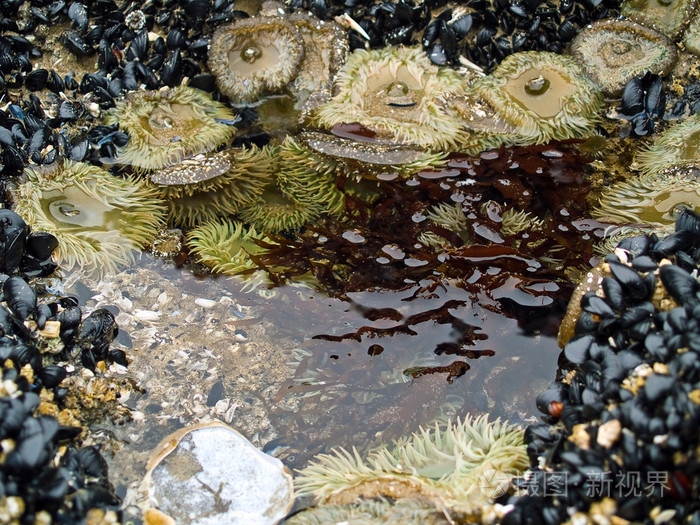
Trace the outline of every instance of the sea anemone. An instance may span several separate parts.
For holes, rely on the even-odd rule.
[[[266,185],[261,193],[252,203],[244,205],[239,209],[237,215],[244,222],[254,226],[259,230],[266,233],[277,233],[297,230],[320,216],[323,210],[315,201],[318,197],[307,191],[303,184],[293,177],[291,172],[284,175],[279,173],[272,176],[274,180]]]
[[[607,189],[601,194],[598,206],[591,211],[592,216],[600,220],[621,224],[629,223],[673,227],[676,210],[686,207],[700,212],[700,170],[693,168],[671,168],[658,173],[643,174],[618,183]]]
[[[296,27],[284,18],[276,17],[252,17],[239,20],[232,24],[220,26],[213,34],[209,52],[208,65],[215,77],[220,91],[230,98],[234,104],[243,104],[253,102],[268,94],[279,92],[297,76],[304,54],[304,41]]]
[[[470,86],[473,94],[490,104],[501,118],[516,129],[522,143],[545,143],[551,140],[561,140],[593,134],[598,115],[603,106],[603,98],[596,84],[588,78],[580,65],[571,58],[547,52],[523,52],[510,55],[489,75],[478,79]]]
[[[286,139],[279,151],[279,168],[278,172],[279,182],[286,192],[296,199],[302,201],[308,201],[312,203],[325,213],[336,216],[342,214],[345,209],[345,195],[336,185],[337,172],[328,169],[329,162],[310,160],[313,156],[308,154],[306,150],[290,137]],[[320,172],[309,166],[309,163],[318,165]]]
[[[700,55],[700,16],[695,16],[691,22],[689,26],[684,35],[684,40],[683,40],[686,50],[687,50],[697,55]]]
[[[232,148],[219,152],[196,156],[172,167],[151,173],[150,179],[162,196],[168,203],[168,223],[188,227],[220,217],[233,214],[242,206],[249,204],[256,200],[272,177],[274,148],[253,146],[249,148]]]
[[[338,74],[333,89],[337,94],[312,112],[311,119],[314,124],[327,128],[342,123],[358,123],[375,132],[381,139],[439,149],[454,149],[469,136],[462,124],[459,115],[444,102],[447,97],[464,93],[466,80],[452,69],[435,67],[420,47],[388,47],[370,51],[359,49],[354,51]]]
[[[205,223],[190,231],[187,237],[187,245],[190,251],[196,256],[198,261],[208,267],[215,273],[240,276],[255,287],[268,281],[266,273],[258,268],[249,256],[262,253],[266,250],[258,245],[255,240],[272,243],[266,236],[257,232],[254,227],[246,228],[242,223],[231,220],[219,220]]]
[[[59,245],[55,253],[58,260],[68,269],[78,265],[100,272],[114,272],[119,265],[131,262],[135,253],[150,242],[164,222],[165,205],[145,183],[127,178],[118,178],[99,168],[88,164],[66,161],[51,174],[43,174],[30,168],[24,172],[28,180],[12,191],[15,211],[23,217],[34,230],[51,233],[58,239]]]
[[[696,113],[685,120],[669,128],[654,140],[651,146],[639,152],[635,158],[635,167],[645,174],[652,174],[674,166],[700,166],[700,113]]]
[[[676,45],[663,34],[629,20],[607,19],[593,23],[579,33],[572,43],[572,56],[582,64],[590,76],[607,95],[619,95],[629,80],[636,76],[642,75],[646,71],[663,76],[668,74],[677,60]]]
[[[498,421],[489,422],[486,415],[443,425],[437,424],[429,429],[421,428],[409,438],[397,441],[392,448],[384,446],[372,452],[364,460],[354,448],[352,454],[342,448],[317,456],[316,461],[300,471],[294,482],[298,495],[313,495],[320,503],[347,504],[361,496],[366,498],[386,496],[416,497],[457,512],[478,516],[491,498],[502,494],[507,488],[512,477],[521,474],[529,465],[521,428]]]
[[[230,139],[235,132],[235,127],[229,123],[236,119],[232,112],[222,104],[213,100],[207,93],[194,88],[182,86],[158,91],[142,91],[129,94],[106,114],[105,124],[118,124],[129,136],[129,143],[118,151],[117,162],[130,165],[140,172],[157,169],[176,164],[189,157],[213,150]]]
[[[468,227],[469,222],[463,210],[463,206],[460,202],[455,204],[441,203],[434,206],[426,213],[426,217],[432,224],[449,231],[459,236],[465,244],[472,244],[469,234]],[[441,249],[452,247],[451,243],[445,238],[431,231],[424,231],[419,236],[418,241],[425,245]]]
[[[390,173],[405,177],[412,175],[422,170],[444,167],[447,162],[447,153],[431,153],[410,146],[357,141],[319,132],[302,132],[295,138],[301,162],[306,166],[323,172],[340,168],[347,174],[374,177],[382,173]]]
[[[347,33],[336,23],[329,21],[322,21],[316,18],[300,13],[295,13],[287,17],[288,21],[298,30],[303,40],[304,54],[297,76],[290,85],[291,89],[303,100],[313,93],[329,89],[333,79],[343,64],[348,50],[348,40]]]
[[[450,523],[437,509],[428,507],[418,499],[400,499],[392,502],[384,497],[371,500],[363,500],[347,505],[321,505],[294,515],[285,521],[285,525],[325,525],[330,523],[365,524],[380,524],[401,523],[407,525],[446,525]]]
[[[635,21],[655,29],[674,39],[678,38],[693,16],[697,6],[697,0],[626,0],[621,6],[621,14]]]

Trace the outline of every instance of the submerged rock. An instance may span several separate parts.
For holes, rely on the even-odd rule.
[[[278,460],[261,452],[239,433],[222,423],[214,422],[181,429],[165,438],[152,454],[147,466],[148,470],[142,486],[148,493],[147,507],[159,507],[158,515],[162,520],[166,514],[180,525],[190,524],[209,525],[224,523],[231,524],[274,524],[286,515],[292,504],[292,476],[286,467]],[[147,522],[154,513],[146,511]]]

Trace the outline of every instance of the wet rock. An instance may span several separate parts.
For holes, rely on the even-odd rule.
[[[261,452],[239,433],[219,421],[182,429],[166,437],[152,453],[147,466],[148,471],[142,487],[148,494],[148,500],[144,506],[149,508],[144,515],[147,523],[154,513],[152,509],[157,506],[159,518],[171,517],[180,525],[247,524],[275,524],[286,515],[293,503],[291,472],[278,460]]]

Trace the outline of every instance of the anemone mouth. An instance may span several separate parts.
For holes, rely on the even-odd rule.
[[[176,164],[188,157],[213,150],[230,139],[235,132],[235,127],[221,121],[235,121],[235,115],[222,104],[215,101],[207,94],[197,89],[182,86],[158,91],[139,92],[130,94],[107,113],[105,124],[118,124],[129,136],[129,143],[118,152],[117,162],[133,166],[138,171],[153,170]]]
[[[697,0],[626,0],[622,5],[621,14],[635,21],[655,29],[675,39],[679,36],[692,18],[697,6]]]
[[[312,112],[311,120],[321,127],[329,128],[336,124],[357,122],[374,131],[383,138],[396,142],[436,148],[455,148],[469,135],[463,128],[459,115],[444,102],[448,96],[464,94],[466,80],[451,69],[434,67],[421,48],[401,47],[390,47],[375,51],[357,50],[352,53],[339,73],[334,84],[334,90],[337,94]]]
[[[645,174],[652,174],[675,166],[686,167],[700,166],[700,114],[695,114],[669,128],[653,141],[652,145],[638,153],[635,158],[635,167]]]
[[[500,118],[517,130],[518,140],[523,143],[542,143],[593,134],[595,126],[603,106],[603,98],[597,86],[587,76],[579,64],[571,58],[547,52],[524,52],[510,55],[488,76],[477,79],[470,87],[473,95],[486,101]]]
[[[643,224],[662,227],[674,225],[677,212],[680,208],[689,208],[700,212],[700,170],[691,168],[672,168],[655,174],[645,174],[613,185],[601,195],[598,207],[591,211],[593,217],[618,224]]]
[[[595,22],[582,31],[572,42],[572,54],[584,67],[593,80],[609,95],[618,95],[630,79],[647,71],[664,76],[669,73],[677,59],[676,46],[664,34],[628,20],[609,19]]]
[[[208,62],[209,68],[216,77],[217,87],[235,103],[248,103],[257,100],[266,94],[278,92],[295,78],[299,70],[304,54],[304,44],[301,34],[292,24],[280,17],[251,17],[217,28],[212,38]]]
[[[137,252],[149,243],[164,223],[165,203],[156,197],[142,182],[129,179],[116,178],[106,171],[91,165],[65,161],[62,167],[50,176],[43,175],[31,169],[24,171],[28,180],[13,191],[15,210],[25,218],[32,228],[54,234],[60,243],[55,255],[69,270],[78,264],[97,272],[113,272],[119,265],[129,263]]]

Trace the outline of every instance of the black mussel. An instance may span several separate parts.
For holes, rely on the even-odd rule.
[[[76,343],[83,349],[94,349],[101,354],[111,343],[118,333],[118,328],[115,320],[113,314],[104,308],[100,308],[91,313],[81,324],[76,339]]]
[[[42,303],[38,304],[36,314],[35,314],[37,326],[38,330],[43,330],[45,326],[46,321],[53,315],[48,305]]]
[[[671,265],[660,266],[659,273],[662,283],[670,295],[680,303],[684,303],[694,298],[698,288],[698,283],[689,273],[677,266]]]
[[[162,82],[171,87],[181,84],[182,78],[182,63],[180,50],[176,49],[164,64],[162,69],[161,76]]]
[[[25,86],[31,91],[39,91],[43,89],[48,79],[49,74],[47,70],[42,68],[38,68],[28,74],[25,80]]]
[[[60,335],[62,340],[66,343],[70,343],[77,332],[82,316],[82,312],[79,306],[75,305],[63,307],[66,308],[58,314],[57,319],[60,323]]]
[[[53,389],[59,385],[67,375],[66,371],[63,367],[53,365],[44,367],[36,373],[36,378],[35,382],[38,386],[42,386],[49,389]]]
[[[611,307],[617,311],[623,310],[626,305],[625,293],[624,293],[622,285],[616,280],[609,277],[603,278],[602,287],[606,301]]]
[[[688,230],[680,230],[661,239],[654,245],[653,250],[656,253],[663,256],[667,256],[675,253],[680,250],[685,250],[693,246],[697,240],[697,234]]]
[[[89,56],[94,52],[93,48],[75,31],[67,31],[62,38],[63,43],[69,51],[79,56]]]
[[[195,88],[208,92],[212,92],[216,89],[215,76],[211,74],[204,73],[195,76],[190,80],[189,86]]]
[[[78,2],[73,2],[69,7],[68,12],[68,16],[72,23],[73,28],[78,30],[82,33],[84,33],[87,27],[89,21],[89,17],[87,8],[82,4]]]
[[[48,74],[48,77],[46,83],[47,88],[54,93],[59,93],[65,90],[65,83],[62,77],[55,72],[55,70],[51,69]]]
[[[100,454],[97,448],[90,446],[81,448],[78,452],[78,458],[80,466],[84,473],[89,477],[106,479],[108,471],[107,463]]]
[[[81,161],[85,159],[87,155],[89,148],[89,143],[86,139],[71,147],[70,148],[70,153],[66,156],[74,161]]]
[[[5,146],[14,146],[15,142],[14,138],[11,132],[7,128],[0,126],[0,145]]]
[[[575,337],[565,346],[564,353],[566,359],[575,364],[581,364],[585,362],[588,357],[588,352],[592,342],[594,341],[594,337],[591,335],[583,335],[585,336]]]
[[[186,44],[186,34],[182,29],[178,28],[172,28],[168,33],[166,39],[166,45],[169,50],[173,51],[177,49],[183,49]]]
[[[626,296],[636,302],[644,300],[650,296],[652,290],[647,288],[646,281],[633,269],[621,263],[609,263],[610,270],[625,292]]]
[[[27,320],[36,312],[37,304],[37,299],[36,292],[20,277],[14,276],[7,279],[3,284],[3,292],[5,300],[10,311],[14,316],[21,320]]]
[[[548,389],[538,395],[536,399],[536,406],[544,415],[551,415],[552,405],[556,403],[563,405],[568,402],[568,396],[569,386],[559,382],[553,382]]]
[[[97,85],[108,90],[109,82],[105,76],[99,73],[88,73],[83,76],[79,86],[81,93],[86,94],[92,92]]]
[[[80,117],[82,112],[78,110],[74,104],[71,101],[65,100],[59,105],[59,118],[66,122],[72,122],[78,120]]]
[[[128,366],[128,361],[126,353],[123,350],[115,349],[109,351],[107,355],[108,359],[120,365],[124,366]]]
[[[597,316],[602,319],[615,317],[615,313],[610,306],[606,303],[604,299],[598,296],[593,292],[587,292],[581,300],[581,307],[584,311]]]
[[[14,274],[17,270],[23,253],[25,249],[28,229],[24,220],[18,215],[12,211],[7,209],[0,209],[0,272],[7,274]]]

